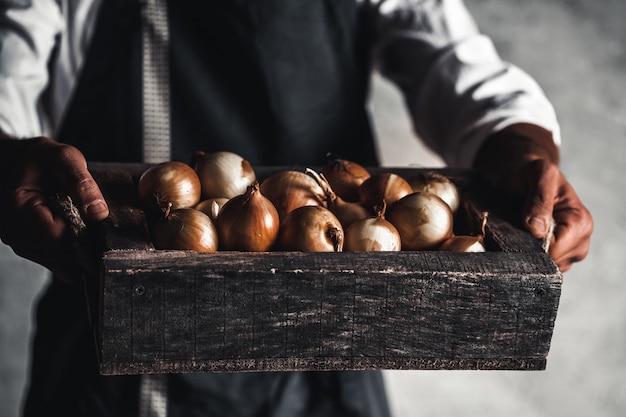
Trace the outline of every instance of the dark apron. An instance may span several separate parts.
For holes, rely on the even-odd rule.
[[[174,159],[188,161],[194,150],[230,150],[240,154],[255,164],[272,165],[323,164],[327,151],[369,165],[377,162],[365,107],[369,69],[367,48],[357,29],[359,24],[354,0],[236,0],[196,2],[179,0],[170,2],[172,128]],[[356,371],[352,372],[292,372],[183,374],[169,376],[168,416],[172,417],[214,416],[389,416],[381,372]],[[140,161],[142,144],[141,99],[140,4],[130,0],[105,0],[86,64],[58,139],[79,147],[90,161]],[[54,281],[39,303],[30,388],[25,406],[25,416],[137,416],[139,376],[99,377],[92,331],[88,324],[82,288]]]
[[[195,150],[229,150],[240,154],[255,165],[320,164],[328,152],[368,165],[377,164],[374,144],[365,105],[370,71],[367,43],[358,30],[359,19],[354,0],[249,0],[205,1],[176,0],[169,3],[171,47],[170,51],[171,69],[172,137],[174,159],[188,161]],[[139,6],[131,0],[107,0],[77,91],[58,139],[76,146],[92,161],[140,161],[142,133],[141,118],[141,64]]]

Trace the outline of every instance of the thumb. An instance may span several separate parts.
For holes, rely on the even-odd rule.
[[[79,150],[71,146],[65,145],[59,145],[57,156],[59,156],[53,160],[54,172],[59,173],[59,178],[62,183],[64,188],[77,206],[83,218],[87,221],[99,221],[105,219],[109,214],[108,206],[97,184],[87,169],[87,164],[85,158]]]
[[[527,176],[528,192],[523,216],[525,226],[535,238],[544,238],[548,234],[553,218],[554,205],[557,198],[561,176],[557,165],[545,160],[534,160],[528,167]]]

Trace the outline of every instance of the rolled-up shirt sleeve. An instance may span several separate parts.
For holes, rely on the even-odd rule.
[[[14,1],[0,0],[0,129],[8,134],[20,137],[29,137],[41,135],[44,131],[45,120],[42,114],[42,95],[49,83],[49,59],[55,48],[56,42],[63,29],[63,20],[57,2],[50,0]]]
[[[560,133],[557,118],[553,107],[536,81],[519,68],[501,59],[489,38],[481,33],[461,0],[372,0],[363,2],[371,33],[374,63],[382,75],[396,84],[402,92],[417,135],[450,166],[467,167],[471,165],[480,146],[489,135],[510,125],[523,122],[535,124],[552,132],[555,143],[560,144]]]

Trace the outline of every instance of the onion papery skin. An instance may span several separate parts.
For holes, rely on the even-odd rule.
[[[359,203],[364,207],[370,210],[374,211],[376,207],[390,206],[403,197],[413,192],[409,183],[399,175],[387,172],[383,172],[374,174],[364,182],[359,189],[360,196]]]
[[[428,250],[435,249],[453,234],[453,215],[448,205],[440,198],[433,194],[420,192],[407,195],[393,205],[386,217],[397,229],[401,238],[402,250]]]
[[[337,217],[345,229],[355,222],[366,219],[372,215],[372,212],[357,203],[347,202],[342,200],[338,197],[329,204],[329,208]]]
[[[221,209],[224,205],[229,199],[225,198],[210,198],[201,201],[193,207],[203,212],[209,216],[212,220],[216,220],[218,216]]]
[[[279,226],[279,215],[273,204],[260,192],[258,182],[248,188],[246,193],[232,198],[222,207],[216,221],[221,250],[263,252],[272,249],[278,236]]]
[[[323,173],[319,173],[309,168],[304,171],[313,178],[320,186],[324,192],[326,197],[326,205],[338,218],[344,229],[354,222],[363,219],[370,217],[373,214],[368,210],[359,204],[354,202],[348,202],[344,200],[337,194],[334,191],[328,180]]]
[[[455,183],[447,177],[441,174],[434,172],[425,172],[411,176],[407,180],[412,188],[413,192],[428,192],[436,195],[446,202],[450,207],[454,215],[457,212],[460,205],[460,197],[458,189]]]
[[[192,207],[200,201],[201,183],[194,169],[185,163],[174,161],[169,161],[152,166],[142,173],[139,179],[137,186],[138,198],[150,211],[153,207],[157,207],[163,211],[171,204],[171,210]]]
[[[235,153],[224,151],[206,153],[202,151],[197,151],[194,157],[196,171],[200,180],[202,187],[202,196],[204,199],[213,198],[225,198],[229,199],[242,194],[246,192],[247,187],[253,184],[256,180],[256,174],[251,164],[241,156]]]
[[[354,222],[346,228],[345,233],[344,251],[364,251],[368,252],[377,251],[401,251],[401,241],[400,236],[395,226],[385,219],[378,217],[371,217]]]
[[[372,175],[366,168],[355,162],[339,158],[333,158],[328,161],[320,171],[327,180],[335,193],[342,199],[347,202],[359,202],[359,189],[362,183]]]
[[[305,206],[326,206],[326,196],[323,189],[311,176],[303,172],[292,170],[285,170],[273,174],[263,180],[260,185],[261,193],[273,203],[279,214],[281,221],[294,209]]]
[[[440,245],[439,250],[443,251],[458,252],[486,252],[486,249],[484,245],[483,240],[481,236],[472,236],[461,235],[457,236],[453,236],[445,241]]]
[[[152,232],[152,241],[156,249],[171,250],[188,250],[200,252],[215,252],[218,248],[218,235],[215,226],[209,217],[201,211],[190,208],[185,208],[170,211],[166,217],[154,225]]]
[[[277,244],[278,250],[289,251],[316,252],[340,252],[343,250],[344,238],[344,231],[342,226],[338,219],[329,209],[319,206],[302,206],[291,211],[287,217],[281,222]]]

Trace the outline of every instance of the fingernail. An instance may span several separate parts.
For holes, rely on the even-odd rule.
[[[86,209],[88,214],[92,216],[96,217],[105,213],[108,211],[108,207],[102,200],[98,200],[88,205]]]
[[[538,235],[543,236],[547,233],[548,229],[548,223],[546,223],[544,219],[539,217],[530,217],[527,222],[529,226],[534,233]]]

